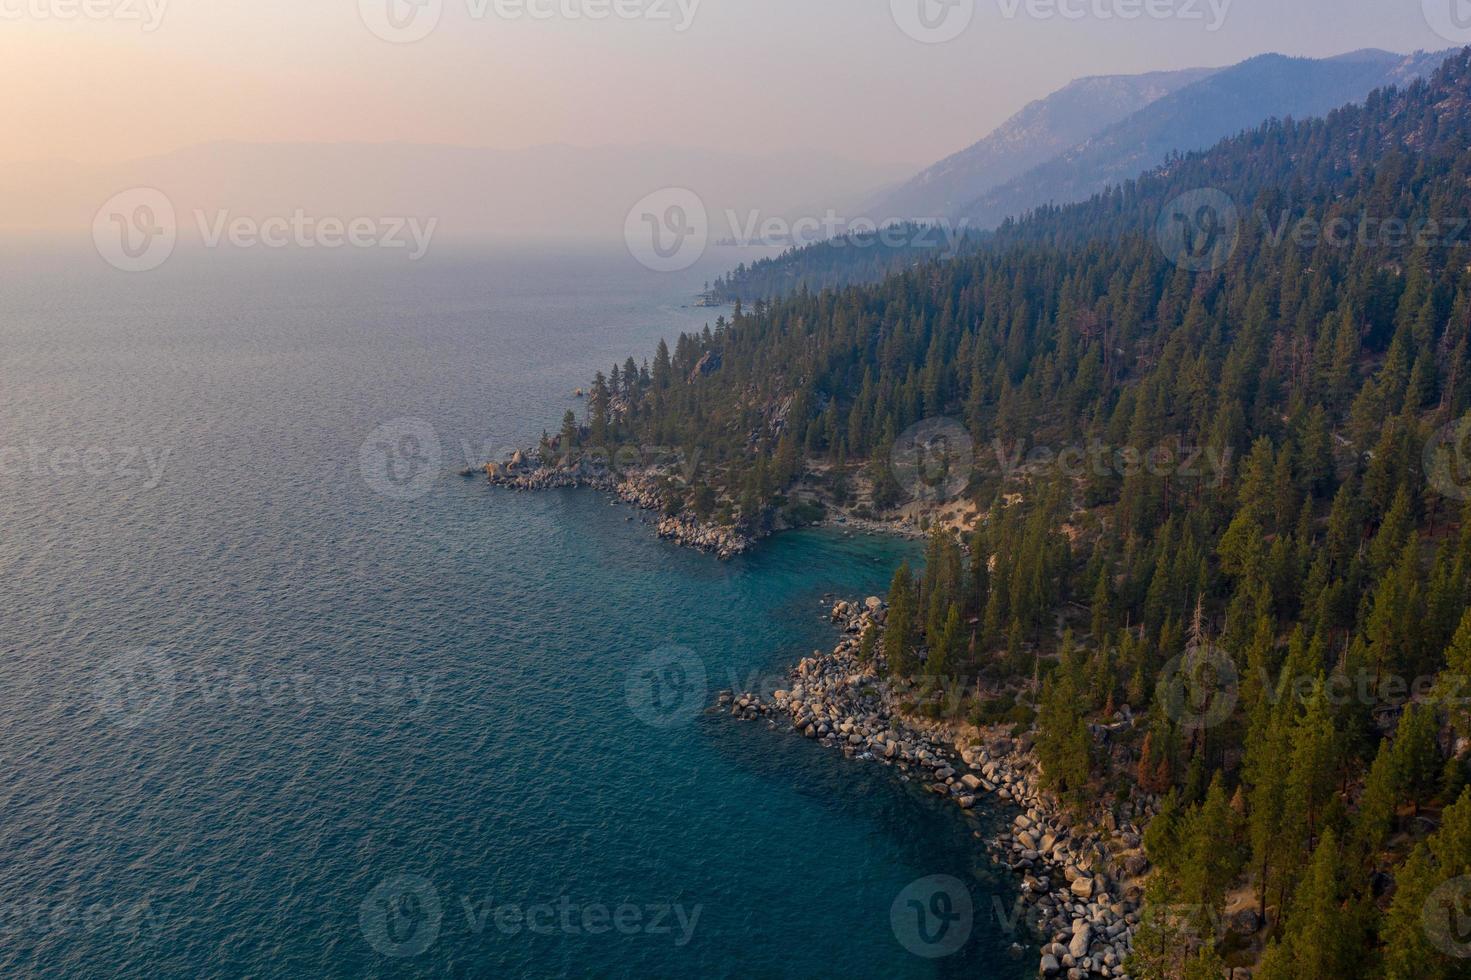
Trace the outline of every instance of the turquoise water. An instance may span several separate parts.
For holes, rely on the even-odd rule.
[[[527,442],[557,418],[592,370],[711,317],[683,306],[710,268],[677,277],[646,275],[624,256],[570,248],[437,255],[423,263],[178,255],[155,274],[122,276],[85,255],[11,255],[0,281],[0,759],[0,974],[7,976],[1022,976],[990,909],[1011,904],[1011,880],[988,865],[966,820],[875,763],[856,763],[782,732],[667,706],[751,683],[832,640],[821,598],[881,590],[907,545],[820,531],[783,536],[728,564],[660,542],[632,511],[588,492],[511,495],[454,474],[484,449]],[[968,881],[976,911],[969,940],[956,954],[932,960],[908,951],[890,924],[890,906],[911,881],[937,873]],[[387,452],[432,462],[381,493],[375,431],[401,434],[407,418],[438,448],[389,440]],[[669,665],[703,670],[704,686]]]

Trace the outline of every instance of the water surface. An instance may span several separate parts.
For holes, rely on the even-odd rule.
[[[685,305],[710,268],[675,277],[646,274],[622,254],[562,248],[437,254],[415,266],[371,258],[179,255],[155,274],[119,275],[87,255],[12,255],[0,283],[0,709],[0,971],[9,976],[1021,976],[989,909],[1012,885],[987,864],[965,820],[875,763],[854,763],[788,734],[710,714],[654,725],[628,684],[671,648],[701,663],[711,695],[833,642],[821,598],[880,591],[907,544],[817,531],[783,536],[730,564],[663,543],[632,510],[583,491],[512,495],[454,473],[489,448],[526,442],[557,420],[591,372],[714,316]],[[978,910],[972,938],[957,954],[932,961],[906,950],[890,927],[890,905],[910,881],[935,873],[969,881]],[[427,424],[432,472],[409,497],[371,479],[375,434]]]

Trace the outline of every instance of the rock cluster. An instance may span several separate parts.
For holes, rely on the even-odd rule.
[[[485,464],[485,471],[490,484],[520,491],[535,491],[559,488],[586,487],[606,492],[643,510],[664,511],[665,502],[659,490],[655,472],[643,470],[627,470],[618,474],[611,472],[601,461],[588,457],[546,465],[534,452],[518,450],[504,461]],[[658,535],[682,545],[712,553],[724,561],[749,550],[753,542],[751,538],[729,527],[711,522],[702,522],[683,516],[664,516],[657,522]]]
[[[1128,872],[1114,858],[1119,849],[1138,849],[1138,837],[1126,830],[1115,848],[1105,834],[1073,823],[1068,814],[1052,808],[1029,805],[1026,812],[1015,817],[1011,830],[989,843],[993,856],[1023,876],[1022,899],[1029,904],[1028,920],[1036,934],[1052,939],[1042,945],[1039,973],[1044,976],[1064,975],[1070,978],[1126,976],[1123,966],[1139,916],[1141,889],[1137,883],[1124,885],[1118,879]],[[982,764],[982,772],[995,763],[988,761]]]
[[[665,516],[658,521],[657,530],[660,537],[672,540],[677,543],[711,553],[723,560],[727,560],[749,549],[751,544],[749,539],[727,527],[711,523],[702,523],[684,517]]]
[[[574,487],[589,487],[609,492],[615,492],[616,482],[606,468],[584,459],[573,461],[562,461],[555,465],[546,465],[531,451],[517,450],[504,461],[487,463],[484,468],[489,481],[493,485],[516,490],[541,490]]]
[[[753,720],[766,716],[776,709],[758,695],[752,694],[737,696],[728,691],[722,691],[719,696],[718,703],[722,708],[728,705],[730,709],[730,714],[744,720]]]
[[[1052,794],[1040,788],[1040,768],[1029,736],[1013,738],[998,730],[972,729],[962,736],[947,724],[901,715],[892,689],[877,664],[859,662],[860,637],[871,623],[881,630],[887,610],[880,598],[870,597],[862,603],[838,601],[831,614],[845,634],[831,653],[804,658],[791,672],[789,689],[774,691],[769,702],[757,694],[721,693],[720,704],[741,720],[786,715],[795,731],[859,757],[881,760],[922,781],[927,789],[969,811],[985,793],[1019,810],[1009,830],[988,841],[988,851],[1022,878],[1021,897],[1027,908],[1026,920],[1041,943],[1038,974],[1080,980],[1093,977],[1128,978],[1123,965],[1139,920],[1142,886],[1137,879],[1149,866],[1140,849],[1140,827],[1149,814],[1148,807],[1127,803],[1081,817],[1066,810]]]

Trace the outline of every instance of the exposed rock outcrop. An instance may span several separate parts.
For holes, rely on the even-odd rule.
[[[655,468],[630,468],[615,472],[598,457],[588,456],[544,462],[535,452],[518,450],[503,461],[486,463],[485,474],[492,485],[519,491],[536,491],[560,488],[586,487],[608,493],[641,509],[662,512],[666,509],[666,502],[659,488],[660,472]],[[733,528],[712,522],[702,522],[686,516],[665,516],[656,523],[659,537],[714,554],[725,561],[750,549],[754,539]]]

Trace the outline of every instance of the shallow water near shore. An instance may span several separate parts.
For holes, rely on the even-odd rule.
[[[960,813],[877,762],[850,760],[789,733],[707,712],[653,719],[631,685],[660,650],[687,650],[705,670],[708,699],[834,642],[822,597],[879,592],[915,542],[822,529],[781,535],[729,564],[656,540],[645,516],[589,491],[512,494],[454,474],[480,451],[527,443],[557,420],[591,372],[718,314],[682,306],[724,258],[682,276],[650,276],[621,254],[574,248],[446,254],[420,263],[178,256],[155,275],[120,276],[87,255],[35,257],[0,274],[0,446],[9,447],[0,492],[0,649],[0,971],[9,976],[1024,976],[994,909],[1010,909],[1016,883],[990,864]],[[907,949],[891,926],[891,906],[910,882],[937,873],[966,880],[976,908],[969,940],[953,955],[930,960]],[[411,498],[367,476],[381,427],[422,420],[440,450],[432,475]]]

